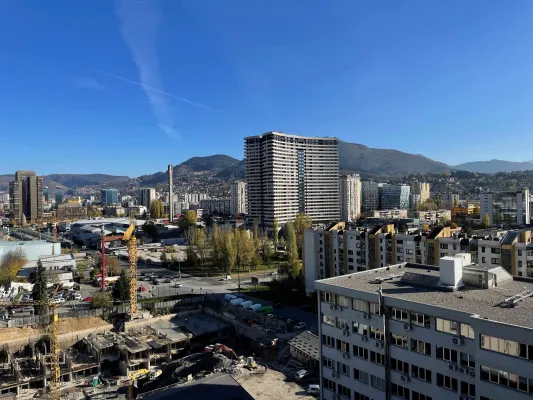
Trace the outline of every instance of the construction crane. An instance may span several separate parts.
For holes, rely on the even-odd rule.
[[[137,256],[137,245],[136,238],[134,233],[135,229],[135,221],[132,215],[130,219],[130,225],[124,234],[122,240],[127,242],[128,246],[128,251],[130,267],[130,316],[132,317],[137,311]]]
[[[59,361],[60,357],[59,334],[59,320],[56,307],[54,300],[59,286],[56,286],[50,299],[45,299],[30,303],[18,303],[19,306],[31,306],[40,305],[48,307],[50,319],[49,327],[50,331],[49,335],[50,341],[50,377],[49,381],[50,389],[50,400],[60,400],[60,366]]]

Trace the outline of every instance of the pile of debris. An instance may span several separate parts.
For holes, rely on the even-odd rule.
[[[235,378],[257,373],[266,373],[266,368],[257,364],[252,357],[237,357],[233,351],[225,346],[221,346],[217,345],[217,349],[212,348],[202,353],[193,354],[178,361],[178,365],[171,377],[176,380],[176,383],[181,384],[200,379],[215,373],[223,372],[228,373]],[[235,355],[233,360],[224,354]]]

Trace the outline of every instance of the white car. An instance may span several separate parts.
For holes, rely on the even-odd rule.
[[[300,323],[296,324],[294,328],[297,330],[305,329],[307,325],[303,322],[298,322]]]
[[[62,304],[66,302],[66,300],[62,298],[55,298],[53,301],[54,304]]]
[[[176,282],[174,285],[175,288],[181,288],[183,286],[182,283]]]
[[[82,298],[81,294],[79,293],[75,293],[71,295],[71,298],[75,300],[81,300]]]

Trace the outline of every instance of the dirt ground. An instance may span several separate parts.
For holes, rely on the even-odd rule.
[[[59,320],[59,328],[60,334],[94,328],[107,324],[105,321],[98,317],[88,317],[86,318],[67,318]],[[37,327],[32,328],[30,327],[25,327],[23,328],[8,328],[0,329],[0,342],[12,340],[14,339],[27,337],[32,335],[36,335],[46,333],[46,330],[43,330]]]
[[[305,390],[299,384],[292,382],[285,382],[286,376],[279,372],[269,369],[265,374],[261,374],[239,377],[237,380],[247,392],[257,400],[293,400],[305,398],[306,396]],[[312,399],[312,397],[307,398]]]

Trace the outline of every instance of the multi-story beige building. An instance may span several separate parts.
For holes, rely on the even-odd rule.
[[[379,226],[369,229],[361,228],[347,230],[342,222],[322,230],[308,229],[304,232],[304,246],[303,259],[306,290],[312,293],[315,280],[328,278],[349,273],[384,267],[397,263],[406,262],[439,266],[440,258],[454,256],[460,253],[469,253],[473,262],[484,268],[502,267],[512,275],[522,277],[533,277],[533,246],[531,230],[496,231],[471,237],[453,231],[448,227],[437,226],[428,232],[404,233],[397,233],[392,224]]]
[[[258,220],[266,226],[272,226],[276,217],[281,225],[293,220],[298,213],[305,213],[311,217],[314,223],[328,223],[339,220],[340,214],[338,138],[305,137],[275,132],[270,132],[245,138],[245,162],[247,189],[248,215],[250,220]]]
[[[231,202],[230,204],[231,214],[243,214],[247,213],[246,188],[246,182],[240,181],[236,181],[238,182],[233,183],[231,187]]]
[[[340,177],[340,194],[341,220],[345,222],[353,222],[357,219],[361,212],[361,184],[360,177],[357,173],[352,175],[345,175]]]
[[[57,218],[60,220],[71,220],[82,219],[87,218],[88,213],[87,212],[87,207],[80,204],[74,203],[63,203],[58,205],[57,210]]]
[[[410,193],[416,195],[420,195],[419,199],[420,203],[424,203],[426,200],[430,198],[430,184],[425,182],[415,182],[411,184],[411,188]]]
[[[13,217],[17,222],[21,223],[24,215],[27,222],[35,222],[43,217],[43,177],[39,176],[33,171],[17,171],[15,174],[15,180],[9,183],[10,209]]]

